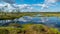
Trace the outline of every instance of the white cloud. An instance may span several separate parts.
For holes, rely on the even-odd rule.
[[[17,5],[19,4],[14,4],[15,2],[15,0],[0,0],[0,1],[7,2],[3,4],[0,4],[0,8],[6,6],[7,4],[8,8],[5,9],[9,10],[10,10],[10,11],[18,8],[20,11],[26,11],[24,10],[28,11],[32,11],[36,9],[32,6],[37,6],[42,8],[39,10],[49,8],[51,6],[55,6],[56,4],[56,2],[60,1],[58,0],[46,0],[42,3],[44,4],[31,4],[33,5],[27,4],[21,4]]]
[[[31,11],[35,8],[31,7],[34,5],[26,4],[20,4],[18,5],[14,4],[14,6],[19,8],[21,11],[22,12],[29,11]]]
[[[2,7],[6,5],[7,4],[1,4],[0,2],[0,7]]]
[[[13,10],[14,9],[16,9],[10,5],[12,4],[6,3],[3,4],[0,4],[0,9],[3,11],[9,11],[9,12]],[[2,10],[2,8],[3,8],[3,9]]]
[[[44,4],[34,4],[34,6],[36,6],[43,7],[41,9],[49,8],[51,6],[56,6],[56,2],[60,1],[58,0],[46,0],[42,3]]]
[[[2,4],[0,4],[0,7],[4,5]]]
[[[45,0],[43,4],[42,5],[43,10],[44,8],[48,8],[48,7],[56,5],[57,0]]]
[[[45,0],[45,3],[53,3],[57,2],[57,0]]]
[[[29,4],[21,4],[23,5],[19,5],[17,6],[21,9],[26,8],[30,6]]]
[[[29,4],[19,4],[19,5],[18,4],[12,4],[12,5],[8,3],[0,4],[1,8],[4,8],[4,11],[7,11],[8,10],[10,12],[13,10],[19,9],[19,10],[24,12],[26,10],[26,11],[32,11],[32,9],[35,9],[32,7],[32,5]],[[7,7],[5,7],[6,5]],[[12,5],[14,5],[12,6]]]
[[[45,4],[33,4],[33,6],[37,6],[42,8],[41,9],[50,7]]]
[[[1,1],[12,4],[16,3],[15,2],[15,0],[0,0]]]

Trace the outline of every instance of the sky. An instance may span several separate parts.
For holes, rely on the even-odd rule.
[[[10,11],[18,9],[19,10],[22,12],[60,12],[60,0],[0,0],[0,9],[4,8],[4,10],[6,10]],[[6,6],[7,6],[7,7],[6,8]]]

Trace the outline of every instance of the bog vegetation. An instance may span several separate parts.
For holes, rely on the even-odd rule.
[[[53,16],[58,17],[60,17],[60,12],[0,12],[0,20],[12,19],[19,18],[23,16],[33,16],[38,14],[43,15],[39,17],[52,17],[50,16],[55,17]]]
[[[13,23],[11,24],[7,25],[9,26],[4,26],[0,27],[0,34],[60,34],[60,31],[59,33],[58,29],[54,28],[51,28],[44,25],[38,24],[24,24],[22,25]]]
[[[57,29],[56,28],[48,27],[44,25],[41,25],[41,24],[17,24],[17,23],[12,23],[6,26],[0,26],[0,34],[60,34],[60,31]],[[41,14],[41,15],[44,15],[42,17],[47,16],[47,17],[54,16],[58,17],[59,16],[60,17],[59,15],[60,15],[60,13],[57,12],[57,13],[52,13],[52,12],[24,12],[23,14],[22,12],[11,12],[11,13],[10,12],[5,13],[5,12],[0,12],[0,20],[7,20],[7,19],[10,19],[12,20],[16,18],[19,18],[23,16],[33,16],[34,17],[34,15]],[[41,16],[40,16],[41,17]]]

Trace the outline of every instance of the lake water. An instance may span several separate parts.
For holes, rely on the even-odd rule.
[[[37,24],[44,24],[50,26],[55,26],[60,27],[60,17],[38,17],[34,16],[36,17],[26,16],[24,16],[18,19],[10,20],[0,20],[0,24],[11,23],[12,22],[16,22],[20,24],[26,24],[30,23]]]

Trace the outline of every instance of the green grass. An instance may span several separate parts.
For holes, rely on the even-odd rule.
[[[43,16],[39,16],[41,17],[60,17],[60,12],[26,12],[14,13],[7,13],[3,12],[1,13],[0,11],[0,20],[5,20],[10,19],[14,20],[13,19],[22,17],[23,16],[32,16],[35,17],[33,16],[39,14]]]
[[[16,27],[12,25],[12,26],[6,26],[6,27],[4,27],[2,26],[2,27],[0,27],[0,34],[3,33],[5,34],[5,33],[8,33],[8,34],[60,34],[60,32],[58,31],[58,29],[55,28],[47,27],[48,26],[42,25],[42,24],[23,24],[23,25],[21,25],[21,27],[18,27],[17,26]],[[15,24],[16,25],[16,24]],[[22,27],[22,28],[21,28]],[[9,32],[9,33],[8,32]]]

